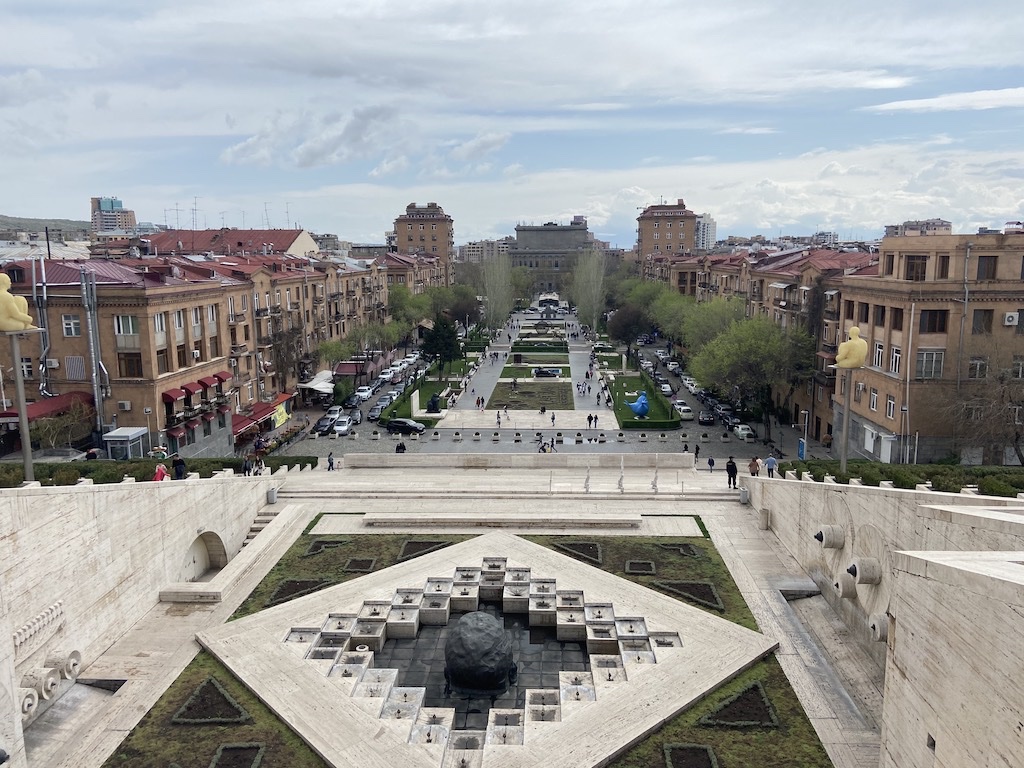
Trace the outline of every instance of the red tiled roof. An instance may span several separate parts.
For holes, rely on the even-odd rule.
[[[91,406],[93,402],[93,396],[86,392],[74,391],[26,404],[25,408],[28,421],[31,421],[60,414],[66,411],[76,403],[82,403]],[[0,424],[17,424],[19,420],[19,414],[17,408],[12,408],[0,412]]]
[[[162,254],[169,254],[173,252],[196,253],[213,253],[223,255],[247,252],[252,255],[262,255],[264,244],[273,244],[274,254],[286,251],[301,234],[303,230],[260,230],[216,229],[214,230],[174,230],[148,235],[145,239],[150,241],[151,252]]]

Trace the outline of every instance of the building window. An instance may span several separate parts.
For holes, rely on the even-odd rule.
[[[202,317],[201,308],[197,306],[191,308],[192,322],[193,326],[197,326],[201,325],[201,321]]]
[[[212,422],[207,420],[203,419],[203,433],[204,437],[210,437],[212,434]]]
[[[880,327],[884,327],[885,323],[886,307],[883,305],[874,305],[874,325]]]
[[[844,319],[848,320],[852,320],[854,316],[854,302],[851,300],[845,300],[844,303]]]
[[[1011,367],[1011,374],[1013,379],[1024,379],[1024,356],[1018,355],[1014,355]]]
[[[869,313],[870,309],[868,303],[858,303],[858,323],[867,323],[869,319]]]
[[[207,306],[207,314],[208,324],[212,327],[216,327],[217,317],[217,310],[218,308],[216,304],[212,304]]]
[[[153,316],[154,332],[158,334],[166,332],[166,317],[165,313],[158,313]]]
[[[253,399],[254,395],[253,383],[249,382],[246,386],[247,396],[248,400],[250,401]]]
[[[115,331],[115,335],[137,335],[139,331],[138,317],[129,315],[119,315],[114,317]]]
[[[903,328],[904,310],[901,308],[892,308],[890,312],[891,326],[892,330],[897,330],[901,331]]]
[[[79,315],[74,315],[64,314],[62,317],[63,333],[64,337],[77,337],[81,336],[81,321]]]
[[[248,294],[242,294],[240,298],[240,304],[241,312],[246,312],[248,305]]]
[[[887,395],[886,402],[886,417],[889,419],[895,419],[895,399],[892,395]]]
[[[942,377],[944,350],[919,350],[917,354],[916,379],[936,379]]]
[[[822,386],[818,386],[817,389],[817,401],[822,403],[823,399],[824,389]]]
[[[184,310],[180,309],[174,311],[174,326],[176,330],[180,330],[184,328]]]
[[[873,352],[872,366],[881,369],[884,357],[884,344],[881,342],[875,342]]]
[[[825,323],[822,330],[822,339],[823,343],[829,343],[831,331],[829,323]]]
[[[653,235],[653,239],[656,240],[657,240],[660,238],[660,234],[658,233],[654,233]]]
[[[941,253],[937,255],[937,268],[936,279],[948,279],[949,275],[950,257],[948,253]]]
[[[920,320],[920,333],[946,333],[947,329],[948,310],[922,310]]]
[[[33,372],[32,357],[22,357],[20,363],[23,378],[28,379],[33,378]]]
[[[157,366],[157,370],[158,374],[164,374],[169,372],[169,355],[168,350],[165,348],[157,350],[156,354]]]
[[[894,271],[894,253],[886,253],[884,257],[884,275],[892,275]]]
[[[201,340],[193,342],[193,352],[192,356],[194,364],[197,364],[203,360],[203,344]]]
[[[901,364],[901,348],[893,346],[890,352],[890,359],[889,372],[895,374],[900,374]]]
[[[182,344],[178,345],[177,344],[176,353],[177,366],[179,369],[187,366],[186,353],[186,347]]]
[[[992,333],[992,329],[994,314],[994,310],[990,309],[975,309],[973,315],[972,334],[977,335],[986,335]]]
[[[227,421],[226,414],[222,413],[218,413],[218,425],[219,429],[225,429],[227,425]]]
[[[192,445],[196,443],[196,437],[195,430],[190,428],[186,428],[185,433],[185,445]]]
[[[977,280],[995,280],[997,268],[997,255],[982,255],[978,257],[977,272]]]
[[[988,359],[985,357],[973,357],[969,360],[968,371],[968,379],[982,379],[987,378],[988,366]]]
[[[905,258],[905,272],[904,279],[910,281],[915,281],[920,282],[926,280],[927,255],[907,255]]]
[[[118,375],[122,378],[142,378],[143,374],[142,358],[141,353],[128,353],[118,353]]]
[[[208,341],[209,341],[210,358],[213,359],[221,356],[219,345],[219,336],[211,336]]]
[[[878,399],[878,390],[875,388],[871,388],[869,396],[869,407],[871,411],[877,411]]]

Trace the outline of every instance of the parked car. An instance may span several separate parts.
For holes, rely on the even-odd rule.
[[[368,412],[366,418],[370,421],[378,421],[385,407],[379,404],[375,404]]]
[[[334,423],[333,430],[336,435],[342,436],[347,435],[350,433],[352,426],[352,420],[346,415],[341,415]]]
[[[695,419],[695,415],[692,409],[684,401],[676,400],[674,404],[674,408],[679,415],[682,421],[692,421]]]
[[[350,409],[358,407],[362,401],[359,396],[353,393],[344,399],[342,403],[343,408]]]
[[[667,383],[663,383],[660,387],[661,394],[667,397],[671,397],[674,393],[673,389],[671,385]]]
[[[655,382],[660,385],[665,385],[669,383],[667,377],[660,373],[656,373],[654,377]]]
[[[354,392],[355,396],[359,398],[361,403],[370,399],[375,391],[371,386],[361,386]]]
[[[338,405],[332,405],[327,411],[325,415],[326,417],[337,418],[342,415],[343,411],[342,406]]]
[[[742,423],[734,426],[733,431],[736,436],[742,439],[751,438],[756,438],[757,436],[756,432],[747,424]]]
[[[604,342],[598,342],[593,345],[593,351],[598,353],[605,352],[614,352],[614,348],[611,344]]]
[[[561,376],[562,372],[561,368],[536,368],[531,372],[535,378],[556,378]]]
[[[316,433],[320,435],[328,435],[332,429],[337,417],[329,416],[322,416],[315,424],[313,430]]]
[[[361,423],[363,419],[361,411],[357,408],[354,408],[347,414],[351,421],[352,425],[357,425]]]
[[[401,418],[388,420],[386,427],[389,433],[406,434],[422,434],[426,428],[424,424],[415,421],[411,419]]]
[[[388,394],[386,394],[379,397],[376,402],[375,405],[385,408],[389,406],[393,402],[393,398]]]
[[[666,369],[673,373],[678,373],[681,367],[679,363],[675,361],[670,361],[666,363]]]
[[[669,359],[669,355],[667,351],[658,349],[655,353],[658,359],[664,363]]]
[[[698,424],[703,425],[710,425],[712,426],[716,424],[716,418],[714,414],[710,412],[706,411],[701,411],[698,416]]]

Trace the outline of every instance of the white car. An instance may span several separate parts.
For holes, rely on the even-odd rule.
[[[370,399],[374,392],[373,388],[369,386],[362,386],[357,388],[354,394],[362,401],[364,402]]]
[[[691,421],[695,419],[694,411],[685,402],[677,400],[674,404],[674,408],[679,415],[682,421]]]
[[[343,408],[339,405],[334,405],[329,408],[326,413],[325,416],[329,418],[336,419],[343,413]]]
[[[663,395],[667,397],[671,397],[674,393],[672,386],[669,384],[663,384],[660,386],[660,390]]]
[[[751,438],[756,437],[756,433],[754,431],[749,425],[740,423],[736,425],[733,429],[734,434],[741,439]]]
[[[669,357],[668,353],[664,350],[657,350],[655,354],[660,361],[665,362]]]
[[[666,365],[666,369],[671,372],[675,373],[680,370],[680,364],[675,361],[669,361]]]
[[[340,415],[333,425],[334,434],[341,436],[344,436],[350,433],[352,426],[352,419],[347,415]]]
[[[701,385],[695,380],[690,380],[686,385],[686,387],[691,394],[695,394],[700,388],[701,390]]]

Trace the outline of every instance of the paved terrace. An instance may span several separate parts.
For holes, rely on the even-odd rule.
[[[417,457],[425,466],[412,467],[397,461],[401,456],[346,457],[342,469],[331,474],[321,470],[287,474],[282,486],[275,520],[216,578],[218,603],[159,603],[82,674],[84,678],[127,679],[117,695],[69,710],[43,724],[30,754],[30,764],[68,767],[99,766],[199,650],[195,634],[222,625],[317,513],[325,513],[317,529],[334,533],[412,532],[425,533],[485,532],[485,516],[495,515],[505,532],[653,535],[692,535],[694,514],[701,517],[768,640],[778,643],[777,655],[836,768],[872,768],[878,764],[882,671],[848,641],[820,597],[788,604],[779,589],[807,589],[810,581],[769,532],[758,530],[756,511],[722,489],[720,478],[682,466],[658,470],[658,492],[653,490],[654,456],[609,456],[589,471],[589,493],[584,489],[589,470],[559,455],[520,457],[533,459],[562,458],[561,467],[470,469],[473,457]],[[537,506],[542,497],[546,528],[510,522],[528,505]],[[413,516],[416,524],[365,526],[368,518],[399,514]],[[606,528],[595,526],[595,516],[627,520]],[[432,515],[449,515],[442,525],[433,525]],[[453,513],[476,518],[472,523],[451,517]],[[791,606],[798,607],[802,624]]]

